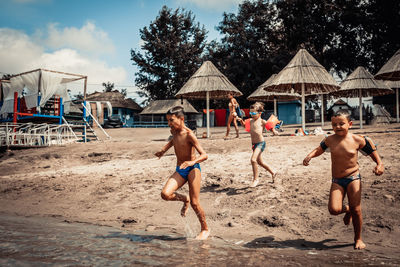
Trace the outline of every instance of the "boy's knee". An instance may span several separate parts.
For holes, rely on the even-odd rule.
[[[169,200],[170,198],[170,194],[167,193],[163,191],[161,193],[161,198],[164,200]]]
[[[257,159],[255,159],[251,158],[250,162],[252,163],[250,164],[257,164]]]
[[[330,214],[333,215],[338,215],[342,213],[343,213],[342,208],[343,207],[329,207],[328,209]]]
[[[360,206],[356,206],[354,207],[350,206],[350,212],[353,214],[361,214],[361,206],[359,205]]]
[[[191,204],[191,207],[195,210],[197,210],[201,207],[199,202],[197,201],[192,200],[190,204]]]

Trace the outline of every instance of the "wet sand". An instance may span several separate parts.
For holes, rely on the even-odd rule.
[[[157,231],[177,236],[194,236],[200,228],[193,210],[189,209],[187,218],[183,219],[179,216],[181,204],[176,202],[166,202],[161,199],[160,192],[167,178],[174,172],[176,161],[172,148],[161,160],[152,155],[165,144],[169,134],[169,128],[158,129],[109,129],[109,133],[113,138],[107,141],[71,144],[63,147],[53,147],[37,149],[14,150],[0,154],[0,214],[9,215],[51,217],[61,220],[116,227],[125,231],[143,231],[150,234]],[[202,164],[202,181],[201,200],[211,232],[211,240],[222,240],[230,244],[254,248],[285,248],[314,251],[319,250],[353,253],[353,229],[343,225],[342,216],[330,216],[327,207],[330,184],[330,155],[326,153],[312,160],[309,167],[302,166],[302,159],[321,142],[322,136],[289,136],[295,128],[286,128],[282,136],[273,137],[267,134],[267,147],[263,157],[269,166],[280,172],[275,183],[271,183],[271,176],[264,170],[260,170],[260,184],[255,188],[249,188],[252,177],[250,161],[251,147],[249,135],[242,130],[240,139],[235,139],[232,131],[230,140],[223,140],[225,128],[213,128],[211,139],[199,139],[210,158]],[[392,124],[386,127],[366,127],[362,130],[355,128],[352,132],[365,133],[376,142],[385,166],[385,174],[379,177],[372,173],[374,163],[371,159],[360,154],[359,161],[363,184],[362,203],[364,224],[362,236],[368,248],[360,253],[366,257],[377,256],[399,262],[400,214],[400,124]],[[180,192],[187,192],[187,185]]]

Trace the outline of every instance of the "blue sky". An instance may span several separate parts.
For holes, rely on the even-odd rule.
[[[114,1],[74,0],[0,0],[2,14],[0,18],[0,73],[19,73],[39,68],[45,68],[73,73],[88,75],[89,92],[102,89],[100,83],[109,81],[128,89],[129,97],[136,97],[134,83],[134,74],[137,70],[130,59],[130,49],[140,49],[140,41],[139,30],[148,25],[156,18],[160,9],[165,5],[172,9],[181,8],[192,11],[195,16],[195,20],[207,28],[209,40],[221,38],[215,28],[222,19],[223,12],[236,13],[239,3],[243,0],[170,0],[166,1],[156,0],[118,0]],[[80,86],[76,85],[75,92],[80,90]]]

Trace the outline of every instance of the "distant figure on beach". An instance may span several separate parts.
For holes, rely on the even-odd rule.
[[[348,132],[352,125],[349,112],[346,110],[338,110],[331,118],[334,134],[323,140],[317,148],[307,155],[303,161],[303,165],[308,166],[311,159],[320,155],[330,150],[331,156],[332,181],[328,206],[330,214],[337,215],[345,213],[343,220],[345,225],[349,225],[353,220],[354,234],[354,249],[364,249],[366,246],[361,237],[362,225],[361,198],[361,177],[359,172],[358,155],[358,151],[366,155],[369,155],[376,164],[373,171],[377,176],[382,175],[384,171],[384,167],[380,157],[372,140],[366,137],[352,134]],[[344,205],[342,201],[347,193],[349,205]]]
[[[251,187],[255,187],[259,184],[258,173],[258,164],[264,168],[272,175],[272,181],[273,183],[278,172],[273,172],[269,166],[264,162],[261,155],[265,148],[266,144],[263,135],[263,130],[266,126],[267,122],[261,118],[261,115],[264,110],[264,106],[261,102],[257,102],[250,106],[250,117],[251,115],[250,124],[250,131],[252,146],[253,153],[251,157],[251,162],[253,173],[253,179]]]
[[[231,125],[232,121],[233,121],[236,133],[236,138],[239,138],[239,131],[237,123],[238,119],[243,125],[243,120],[238,116],[241,115],[237,113],[237,109],[239,108],[239,105],[236,99],[234,98],[232,93],[230,92],[228,93],[229,103],[229,115],[227,125],[227,130],[224,139],[227,139],[229,135]],[[240,108],[239,111],[240,113]]]
[[[184,125],[184,112],[182,107],[178,106],[168,110],[166,116],[168,124],[171,129],[172,138],[160,151],[155,153],[155,156],[161,158],[167,150],[173,146],[174,148],[177,159],[176,171],[171,176],[166,183],[161,193],[161,197],[165,200],[170,201],[183,201],[183,206],[181,210],[181,216],[185,216],[190,203],[198,218],[201,226],[201,232],[195,239],[202,240],[207,239],[210,233],[206,223],[205,214],[199,202],[200,196],[199,198],[201,183],[201,169],[199,163],[205,161],[208,157],[193,132]],[[189,189],[189,196],[176,193],[177,190],[183,186],[188,181]],[[196,157],[195,149],[200,155]]]

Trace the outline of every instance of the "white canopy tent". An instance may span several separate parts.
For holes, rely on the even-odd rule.
[[[73,81],[84,79],[84,97],[86,96],[87,76],[67,73],[43,69],[38,69],[32,71],[26,72],[11,76],[10,80],[4,80],[0,81],[3,89],[3,105],[0,111],[0,114],[11,113],[13,112],[13,104],[14,94],[16,91],[20,97],[23,93],[27,108],[43,107],[50,98],[56,94],[63,98],[65,112],[68,112],[70,99],[67,89],[66,84]],[[40,101],[38,104],[38,96],[40,96]]]

